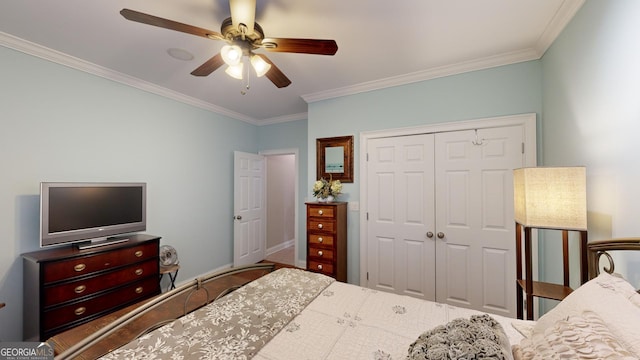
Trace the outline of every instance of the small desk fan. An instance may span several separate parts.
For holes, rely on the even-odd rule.
[[[161,266],[169,266],[174,265],[178,263],[178,255],[176,249],[169,245],[162,245],[159,250],[159,260]]]

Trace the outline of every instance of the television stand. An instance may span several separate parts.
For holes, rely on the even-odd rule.
[[[111,237],[103,239],[86,241],[87,242],[81,242],[74,245],[80,250],[88,249],[120,243],[125,242],[129,240],[129,238],[124,237]]]
[[[74,246],[54,247],[23,254],[23,341],[44,341],[59,333],[148,298],[160,294],[159,271],[159,247],[160,237],[146,234],[128,234],[128,241],[109,246],[104,246],[92,249],[79,250]]]

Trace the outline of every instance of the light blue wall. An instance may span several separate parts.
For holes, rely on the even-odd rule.
[[[596,1],[588,0],[542,59],[543,77],[543,123],[541,135],[543,142],[543,163],[549,166],[584,165],[587,169],[587,192],[589,240],[596,240],[614,237],[639,237],[638,216],[640,212],[640,164],[638,160],[640,125],[640,48],[640,28],[637,24],[640,17],[640,2],[633,0]],[[548,238],[541,253],[541,267],[546,280],[561,281],[561,251],[557,241]],[[640,287],[640,257],[627,256],[617,263],[616,270],[625,273],[636,287]]]
[[[310,197],[310,192],[306,185],[308,183],[307,178],[308,155],[307,154],[307,119],[290,122],[261,126],[260,125],[258,135],[258,147],[260,151],[270,150],[293,149],[298,149],[298,164],[299,190],[298,197],[299,201],[297,205],[298,209],[298,217],[297,221],[298,225],[298,247],[297,262],[306,262],[306,255],[304,246],[299,246],[306,241],[306,214],[305,199]]]
[[[0,202],[0,301],[7,304],[0,312],[0,340],[22,340],[22,266],[21,253],[38,249],[39,181],[142,181],[148,184],[148,233],[163,236],[161,244],[171,244],[176,248],[182,261],[178,282],[232,263],[232,214],[233,150],[258,152],[258,127],[222,116],[11,50],[0,46]]]
[[[316,176],[315,161],[315,138],[354,135],[355,144],[354,153],[355,180],[353,184],[345,184],[340,200],[359,201],[359,133],[365,131],[404,127],[524,113],[542,113],[541,78],[541,65],[538,60],[523,63],[447,77],[407,85],[316,102],[309,105],[308,142],[309,159],[308,168],[308,179],[315,180]],[[359,212],[348,211],[348,282],[359,283],[360,252],[359,231]],[[309,192],[312,185],[309,181],[306,188]]]

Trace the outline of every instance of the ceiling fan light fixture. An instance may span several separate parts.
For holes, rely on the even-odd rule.
[[[224,62],[230,66],[234,66],[240,64],[242,57],[243,53],[241,48],[237,45],[224,45],[221,50],[221,55]]]
[[[225,71],[228,75],[239,80],[243,80],[243,65],[245,65],[241,62],[235,65],[229,65]]]
[[[261,77],[265,75],[271,68],[271,65],[258,55],[252,55],[251,58],[251,62],[252,66],[256,72],[257,76],[257,77]]]

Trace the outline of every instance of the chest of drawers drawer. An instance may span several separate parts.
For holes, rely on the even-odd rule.
[[[119,249],[112,252],[107,252],[48,263],[43,264],[43,278],[45,283],[49,283],[62,280],[67,280],[71,278],[106,270],[152,258],[157,258],[158,254],[158,247],[150,243],[127,248]]]
[[[320,219],[310,219],[308,223],[308,230],[311,231],[319,231],[330,232],[330,233],[334,232],[336,228],[335,226],[335,222],[336,221],[327,219],[328,220]]]
[[[308,249],[308,255],[311,259],[312,258],[320,259],[328,261],[332,261],[335,259],[334,256],[334,251],[332,248],[328,248],[328,249],[320,247],[312,246],[310,245]]]
[[[333,246],[334,242],[334,238],[333,235],[329,234],[322,234],[310,232],[308,234],[308,241],[309,245],[322,245]]]
[[[334,207],[326,205],[314,205],[310,207],[309,206],[309,211],[308,215],[311,217],[318,218],[329,218],[334,219],[335,215]]]
[[[49,286],[45,286],[44,293],[44,307],[47,308],[58,304],[88,296],[112,288],[121,284],[138,280],[150,275],[157,276],[158,270],[158,261],[155,259],[151,259],[144,262],[124,267],[114,271],[94,276],[85,277],[77,280]]]
[[[308,266],[308,270],[314,271],[315,272],[319,272],[326,275],[334,277],[334,268],[333,263],[329,262],[329,263],[310,260]]]
[[[130,301],[144,298],[157,293],[159,289],[159,283],[157,278],[148,278],[141,281],[133,283],[109,292],[77,302],[45,311],[44,316],[44,332],[46,334],[58,327],[94,317],[119,305],[125,298]]]

